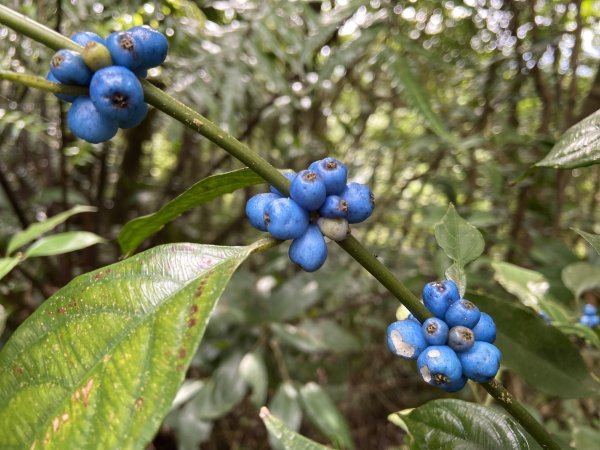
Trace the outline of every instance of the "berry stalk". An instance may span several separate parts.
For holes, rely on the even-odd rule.
[[[81,86],[59,84],[38,76],[14,72],[12,71],[0,70],[0,80],[5,80],[17,82],[26,86],[58,94],[73,95],[79,96],[84,95],[88,95],[88,88]]]
[[[290,181],[258,154],[203,116],[145,80],[142,80],[145,101],[199,133],[213,142],[241,161],[285,195],[289,194]],[[421,321],[431,316],[418,299],[374,256],[357,240],[352,235],[338,244],[379,281]],[[0,23],[5,25],[55,50],[66,48],[81,52],[83,47],[49,28],[5,6],[0,5]],[[484,388],[530,433],[544,449],[561,449],[547,431],[500,383],[495,381],[483,384]]]

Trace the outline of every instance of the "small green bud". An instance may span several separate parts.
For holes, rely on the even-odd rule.
[[[82,56],[85,63],[92,71],[96,71],[102,68],[107,67],[112,65],[112,60],[110,52],[104,45],[95,41],[91,41],[86,44],[82,53]]]

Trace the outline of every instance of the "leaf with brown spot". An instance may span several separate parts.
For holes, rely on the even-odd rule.
[[[55,449],[76,448],[81,450],[103,448],[143,449],[154,435],[167,412],[203,335],[210,315],[234,271],[258,245],[243,247],[223,247],[192,244],[177,244],[157,247],[105,268],[79,276],[48,299],[15,332],[0,353],[0,449],[5,450],[26,449],[40,447]],[[195,295],[200,285],[206,286],[199,298]],[[78,309],[65,311],[75,300]]]

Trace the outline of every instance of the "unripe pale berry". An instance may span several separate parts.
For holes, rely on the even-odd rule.
[[[289,249],[289,257],[291,261],[299,266],[304,270],[308,272],[313,272],[320,268],[324,263],[327,257],[327,246],[322,234],[316,225],[310,224],[303,235],[293,240]]]
[[[346,219],[342,218],[336,219],[332,219],[324,217],[320,217],[317,221],[317,225],[324,236],[337,242],[341,241],[347,238],[350,234],[350,228],[348,223]]]
[[[94,72],[102,68],[107,67],[112,65],[112,59],[109,51],[107,47],[95,41],[91,41],[86,44],[82,53],[82,57],[86,65]]]

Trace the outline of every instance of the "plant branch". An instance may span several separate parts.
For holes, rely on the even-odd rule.
[[[33,75],[14,72],[12,71],[0,70],[0,80],[5,80],[17,82],[24,85],[49,92],[60,94],[75,95],[88,95],[88,87],[65,85],[56,83],[46,80],[45,78]]]
[[[269,163],[247,146],[192,109],[150,83],[146,79],[142,81],[146,101],[160,110],[201,134],[225,150],[285,194],[289,194],[289,181]],[[354,237],[351,236],[338,244],[379,281],[419,319],[423,320],[431,315],[412,292],[405,286],[374,256]],[[81,47],[58,33],[0,4],[0,22],[27,36],[56,50],[66,47],[81,52]],[[560,449],[549,434],[506,389],[495,381],[482,385],[545,449]],[[266,238],[255,243],[253,253],[260,252],[277,245],[279,241]]]

